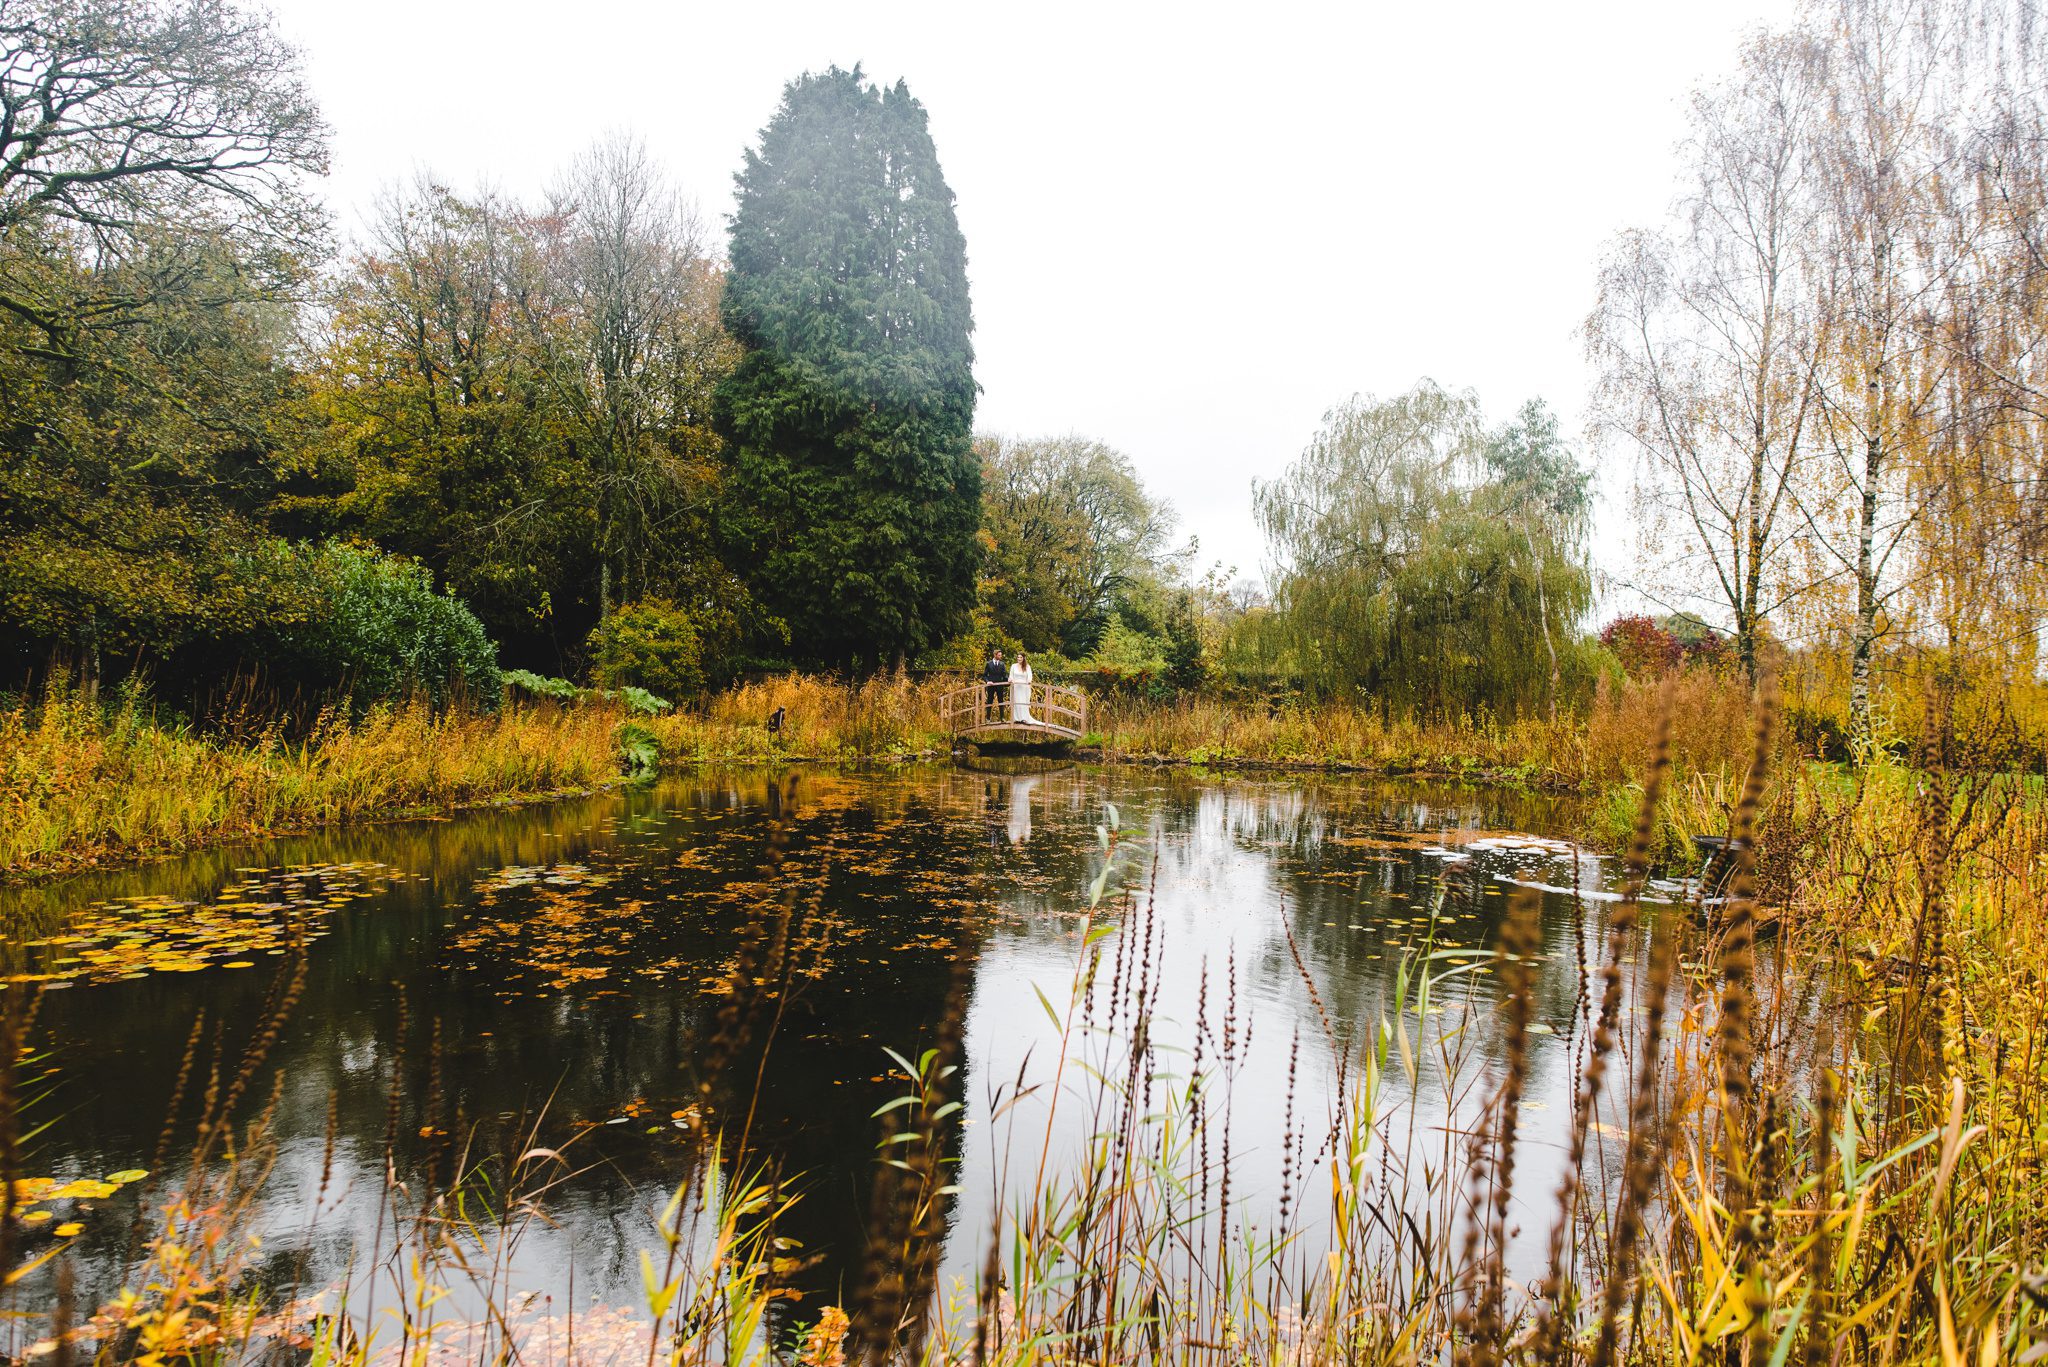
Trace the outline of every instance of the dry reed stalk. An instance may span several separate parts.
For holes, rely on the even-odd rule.
[[[1514,1180],[1518,1126],[1528,1072],[1528,1045],[1534,1018],[1534,958],[1541,950],[1541,894],[1532,889],[1519,889],[1511,906],[1498,957],[1501,981],[1508,990],[1504,1078],[1496,1108],[1497,1121],[1492,1192],[1493,1206],[1480,1323],[1483,1338],[1482,1365],[1488,1367],[1499,1359],[1498,1346],[1503,1330],[1507,1220]]]
[[[1528,1043],[1533,1017],[1533,957],[1540,949],[1540,894],[1532,889],[1517,889],[1494,956],[1505,1000],[1502,1079],[1468,1141],[1466,1228],[1459,1270],[1467,1294],[1456,1315],[1452,1358],[1457,1367],[1495,1367],[1502,1359],[1506,1274],[1507,1214],[1512,1198],[1520,1110],[1528,1072]]]
[[[706,1132],[715,1127],[715,1117],[726,1070],[751,1037],[753,1018],[765,982],[768,958],[785,939],[798,893],[796,882],[782,878],[783,887],[772,922],[750,917],[743,930],[732,968],[727,974],[712,1033],[700,1052],[698,1088]],[[770,826],[764,860],[765,879],[772,884],[779,880],[791,835],[798,777],[792,773],[769,788]]]
[[[1755,833],[1774,740],[1777,706],[1775,683],[1769,674],[1759,684],[1751,761],[1731,825],[1730,843],[1736,858],[1728,900],[1723,913],[1716,967],[1721,986],[1715,1041],[1721,1100],[1723,1203],[1735,1224],[1734,1233],[1738,1253],[1754,1247],[1760,1238],[1752,1205],[1751,1127],[1748,1112],[1753,1095],[1755,992]]]
[[[72,1324],[75,1313],[75,1273],[71,1257],[67,1254],[59,1260],[55,1272],[55,1291],[50,1333],[52,1367],[71,1367],[74,1356],[73,1329]]]
[[[1941,685],[1930,697],[1921,757],[1920,798],[1915,811],[1914,853],[1920,894],[1916,920],[1913,957],[1918,978],[1931,986],[1943,1068],[1949,1078],[1965,1075],[1961,999],[1948,953],[1949,879],[1956,834],[1954,819],[1956,796],[1953,764],[1955,745],[1952,689]]]
[[[992,1221],[989,1244],[977,1286],[976,1320],[973,1359],[974,1367],[987,1367],[992,1355],[1002,1351],[1001,1319],[999,1311],[1002,1287],[1001,1233],[1002,1227],[1001,1212],[998,1206]]]
[[[407,997],[401,988],[396,997],[395,1022],[391,1052],[391,1073],[385,1100],[385,1124],[381,1155],[382,1163],[381,1184],[371,1248],[381,1253],[386,1214],[395,1212],[393,1192],[398,1188],[397,1163],[397,1140],[403,1097],[405,1059],[410,1021]],[[364,1323],[373,1323],[379,1280],[373,1275],[368,1279]]]
[[[427,1140],[427,1153],[423,1171],[422,1193],[418,1208],[421,1221],[429,1218],[446,1183],[442,1171],[442,1164],[449,1150],[448,1131],[441,1123],[442,1107],[444,1100],[442,1022],[437,1014],[430,1023],[427,1084],[422,1111],[421,1136]]]
[[[1678,959],[1676,929],[1652,936],[1643,1005],[1644,1022],[1631,1098],[1630,1122],[1621,1190],[1611,1225],[1609,1256],[1591,1367],[1611,1367],[1618,1341],[1620,1312],[1634,1278],[1637,1247],[1670,1144],[1673,1124],[1661,1101],[1665,1017]]]
[[[1230,1121],[1236,1061],[1237,979],[1235,971],[1235,949],[1233,944],[1227,955],[1226,1001],[1223,1024],[1222,1067],[1225,1090],[1222,1112],[1222,1141],[1218,1174],[1219,1190],[1217,1210],[1217,1263],[1219,1270],[1227,1264],[1232,1164],[1232,1125]]]
[[[1205,1121],[1204,1098],[1205,1077],[1204,1073],[1205,1049],[1209,1033],[1208,1018],[1209,979],[1206,954],[1200,960],[1196,1000],[1196,1018],[1188,1092],[1188,1111],[1198,1147],[1196,1175],[1198,1209],[1207,1209],[1209,1194],[1208,1127]]]
[[[1293,1141],[1294,1129],[1294,1109],[1298,1086],[1300,1033],[1298,1026],[1291,1034],[1282,1129],[1281,1191],[1279,1205],[1278,1228],[1283,1234],[1288,1229],[1294,1172],[1295,1148]]]
[[[254,1077],[274,1047],[303,992],[308,972],[304,945],[295,935],[287,947],[287,957],[273,983],[262,1022],[251,1040],[226,1091],[217,1104],[203,1109],[191,1164],[195,1177],[212,1157],[221,1135],[231,1129],[233,1113]]]
[[[1601,972],[1602,989],[1591,1049],[1577,1094],[1566,1162],[1557,1193],[1555,1222],[1550,1233],[1545,1275],[1539,1291],[1538,1325],[1534,1343],[1538,1361],[1553,1362],[1561,1357],[1567,1332],[1562,1301],[1565,1285],[1565,1254],[1576,1224],[1586,1153],[1606,1079],[1608,1062],[1617,1047],[1624,990],[1624,966],[1640,913],[1640,896],[1648,876],[1661,801],[1671,766],[1672,689],[1668,684],[1660,692],[1638,817],[1625,857],[1622,891],[1610,919],[1608,942]]]
[[[850,1332],[854,1362],[880,1367],[903,1345],[914,1362],[922,1352],[949,1202],[941,1172],[949,1116],[960,1113],[956,1098],[971,974],[964,962],[958,966],[931,1045],[914,1081],[918,1089],[906,1133],[899,1136],[893,1112],[884,1117],[861,1292]],[[900,1142],[904,1157],[892,1157]]]
[[[0,1277],[0,1305],[4,1305],[5,1290],[12,1285],[13,1262],[18,1240],[18,1196],[21,1173],[20,1135],[21,1069],[26,1053],[27,1039],[40,1004],[40,991],[11,984],[0,990]]]
[[[169,1161],[171,1146],[197,1056],[206,1018],[203,1009],[195,1014],[174,1080],[172,1092],[147,1176],[139,1186],[131,1231],[129,1256],[132,1260],[140,1252],[145,1232],[145,1211],[161,1180],[161,1175]]]

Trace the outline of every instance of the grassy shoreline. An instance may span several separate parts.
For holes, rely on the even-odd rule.
[[[618,779],[613,717],[593,712],[513,712],[500,717],[436,715],[424,707],[379,708],[354,721],[338,714],[322,717],[303,735],[289,736],[273,721],[224,735],[202,734],[131,701],[103,709],[71,694],[54,693],[0,714],[0,881],[18,881],[166,856],[196,848],[337,825],[435,815],[494,803],[542,800],[593,790]]]
[[[167,719],[137,699],[102,706],[61,690],[0,712],[0,885],[155,859],[209,846],[358,823],[409,819],[586,794],[623,780],[621,737],[632,727],[654,742],[663,766],[916,762],[950,754],[950,738],[930,725],[946,681],[884,676],[856,685],[793,676],[740,686],[689,710],[643,719],[601,704],[517,706],[492,715],[437,713],[418,705],[376,708],[357,718],[331,712],[300,735],[267,718],[208,733]],[[1275,773],[1331,773],[1434,780],[1589,794],[1617,819],[1591,834],[1610,842],[1623,837],[1651,705],[1647,689],[1600,699],[1589,715],[1557,721],[1471,717],[1390,719],[1355,704],[1279,710],[1199,699],[1159,704],[1103,700],[1079,757],[1093,762]],[[1689,719],[1673,747],[1680,776],[1714,776],[1719,787],[1693,787],[1727,811],[1724,779],[1736,762],[1719,730],[1744,706],[1737,690],[1702,680],[1690,683],[1675,715]],[[1712,811],[1686,815],[1690,830],[1707,829]],[[780,708],[786,724],[771,736],[764,720]],[[1662,843],[1674,852],[1684,844],[1673,827]]]

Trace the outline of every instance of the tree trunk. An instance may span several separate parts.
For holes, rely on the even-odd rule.
[[[1874,750],[1875,740],[1871,695],[1871,675],[1877,604],[1874,544],[1878,505],[1877,480],[1882,468],[1883,446],[1881,437],[1873,433],[1865,437],[1865,466],[1858,533],[1857,578],[1857,604],[1852,647],[1851,701],[1851,730],[1852,752],[1856,763],[1868,762]]]
[[[1735,620],[1738,654],[1747,681],[1754,687],[1758,672],[1758,616],[1765,537],[1762,518],[1765,464],[1767,447],[1759,431],[1752,452],[1748,500],[1749,513],[1744,550],[1747,563],[1742,567],[1739,594],[1741,601],[1736,606]]]
[[[87,703],[96,705],[99,697],[101,670],[101,656],[97,614],[96,610],[88,616],[86,637],[80,660],[80,687]]]
[[[1534,568],[1539,601],[1539,618],[1549,663],[1548,720],[1554,725],[1557,720],[1558,695],[1561,690],[1561,673],[1548,618],[1547,593],[1544,581],[1544,563],[1536,550],[1532,531],[1524,525],[1525,540],[1531,553]]]

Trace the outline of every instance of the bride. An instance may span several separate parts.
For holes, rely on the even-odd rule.
[[[1020,651],[1009,672],[1011,723],[1036,725],[1038,721],[1030,709],[1033,674],[1026,655]]]

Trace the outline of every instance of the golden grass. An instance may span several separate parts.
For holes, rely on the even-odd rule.
[[[1385,773],[1441,775],[1494,775],[1539,782],[1574,783],[1578,780],[1578,725],[1568,721],[1555,725],[1536,719],[1506,720],[1486,715],[1384,719],[1376,709],[1348,703],[1286,705],[1275,710],[1252,704],[1197,698],[1161,703],[1106,701],[1091,708],[1091,724],[1105,759],[1143,762],[1184,761],[1205,764],[1244,764],[1361,769]]]
[[[899,758],[947,753],[951,738],[937,729],[939,695],[964,681],[945,675],[918,682],[899,672],[851,684],[828,678],[794,674],[743,684],[717,694],[698,709],[682,709],[644,722],[657,738],[666,762],[769,762],[799,759],[840,760]],[[771,734],[766,723],[779,708],[784,713],[780,733]]]
[[[1296,767],[1352,768],[1384,773],[1476,777],[1591,790],[1639,781],[1664,684],[1628,682],[1612,687],[1604,684],[1583,714],[1564,714],[1554,722],[1541,717],[1503,717],[1488,713],[1384,716],[1376,707],[1346,701],[1298,702],[1276,707],[1195,697],[1159,703],[1106,701],[1096,704],[1091,718],[1105,759],[1269,764]],[[1677,773],[1728,774],[1744,765],[1749,693],[1741,679],[1705,671],[1688,671],[1672,678],[1672,761]]]
[[[105,710],[60,687],[0,713],[0,875],[42,872],[333,823],[393,817],[588,787],[618,776],[620,711],[599,704],[523,706],[488,715],[436,713],[416,704],[378,708],[357,719],[332,711],[302,737],[260,722],[238,737],[194,730],[132,700]],[[1631,819],[1630,783],[1655,705],[1653,687],[1631,684],[1600,695],[1585,716],[1549,720],[1471,715],[1384,718],[1374,708],[1348,703],[1281,707],[1198,698],[1152,703],[1097,698],[1087,741],[1105,760],[1344,769],[1614,791],[1614,821],[1595,828],[1618,841]],[[691,708],[633,722],[654,736],[663,764],[897,760],[944,755],[952,742],[937,726],[939,695],[966,679],[885,674],[857,683],[795,674],[740,685]],[[1711,828],[1710,815],[1681,810],[1681,798],[1723,788],[1738,758],[1724,737],[1738,727],[1747,699],[1737,682],[1700,673],[1680,679],[1674,757],[1683,782],[1674,789],[1665,845],[1675,854],[1687,833]],[[784,721],[776,734],[766,724],[779,708]]]
[[[491,716],[436,714],[421,704],[379,708],[354,721],[337,712],[323,716],[303,738],[290,739],[275,725],[245,740],[206,736],[131,702],[107,712],[62,689],[0,713],[0,873],[39,872],[326,824],[445,810],[492,799],[537,796],[595,785],[617,776],[616,713],[607,709],[538,707]]]

